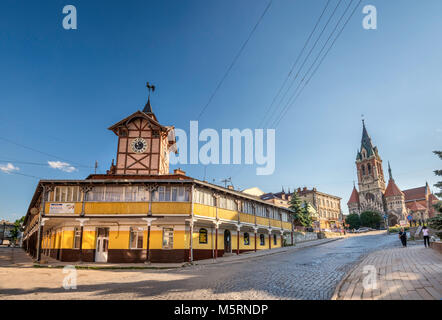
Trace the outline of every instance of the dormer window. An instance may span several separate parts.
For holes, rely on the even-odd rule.
[[[152,133],[152,137],[155,138],[159,138],[160,134],[159,136],[159,131],[155,130],[153,130]]]

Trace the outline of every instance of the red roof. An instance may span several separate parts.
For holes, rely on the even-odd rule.
[[[358,192],[355,187],[354,187],[350,198],[347,204],[358,203],[359,203],[359,196]]]
[[[420,204],[415,201],[411,203],[412,204],[407,205],[407,208],[415,212],[418,211],[424,211],[426,210],[426,206],[425,208],[424,206]]]
[[[393,179],[390,179],[387,187],[384,194],[385,197],[396,196],[404,195],[402,191],[398,188]]]
[[[405,196],[405,201],[410,201],[414,200],[425,199],[426,195],[426,188],[424,185],[423,187],[413,188],[414,189],[403,190],[403,192]]]

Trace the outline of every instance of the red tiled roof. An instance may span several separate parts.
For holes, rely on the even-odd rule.
[[[359,203],[359,196],[358,192],[355,187],[354,187],[350,198],[347,204],[355,203]]]
[[[384,196],[387,197],[394,196],[398,196],[403,195],[403,192],[398,188],[393,179],[390,179],[388,183],[388,185],[385,191]]]
[[[426,194],[426,188],[424,185],[423,187],[413,188],[414,189],[403,190],[403,192],[405,196],[405,201],[409,201],[421,199],[424,199]]]
[[[424,206],[420,204],[415,201],[411,203],[412,204],[407,205],[407,208],[415,212],[418,211],[424,211],[426,210],[426,206],[425,208]]]
[[[181,174],[177,174],[155,175],[150,175],[118,174],[90,174],[85,180],[159,180],[157,179],[166,180],[192,180],[192,178]]]

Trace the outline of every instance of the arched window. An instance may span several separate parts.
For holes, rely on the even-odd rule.
[[[277,235],[275,234],[273,234],[273,239],[274,245],[277,245]]]
[[[371,172],[371,165],[369,164],[367,164],[368,173],[370,176]]]
[[[264,234],[260,234],[260,245],[263,246],[265,245],[265,238]]]
[[[365,175],[365,165],[362,165],[361,167],[362,171],[362,175]]]
[[[244,245],[250,245],[250,240],[249,233],[244,233]]]
[[[202,244],[207,244],[208,239],[207,234],[207,229],[201,228],[199,231],[199,243]]]

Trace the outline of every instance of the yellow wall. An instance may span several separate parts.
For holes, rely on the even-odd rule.
[[[250,214],[240,213],[240,220],[241,222],[245,222],[254,224],[255,222],[255,216]]]
[[[229,220],[233,220],[237,221],[238,219],[238,213],[235,211],[233,211],[225,209],[218,208],[218,218],[223,219]]]
[[[269,219],[261,217],[256,216],[258,217],[256,217],[256,222],[258,225],[262,225],[267,226],[269,225]]]
[[[204,205],[195,203],[194,206],[194,214],[197,215],[215,218],[216,216],[216,208],[211,206]]]
[[[117,231],[109,231],[109,244],[108,248],[111,249],[129,249],[130,232],[128,231],[119,231],[115,230]]]
[[[73,248],[74,238],[74,231],[63,231],[61,246],[62,249],[71,249]]]
[[[144,202],[136,202],[132,203],[126,202],[101,202],[103,203],[97,202],[85,202],[85,214],[137,214],[148,213],[148,203]]]
[[[83,235],[82,249],[94,249],[96,248],[96,244],[95,242],[96,240],[95,235],[95,231],[85,231],[84,230]]]
[[[153,202],[152,205],[152,214],[190,214],[191,212],[191,203],[185,202]]]

